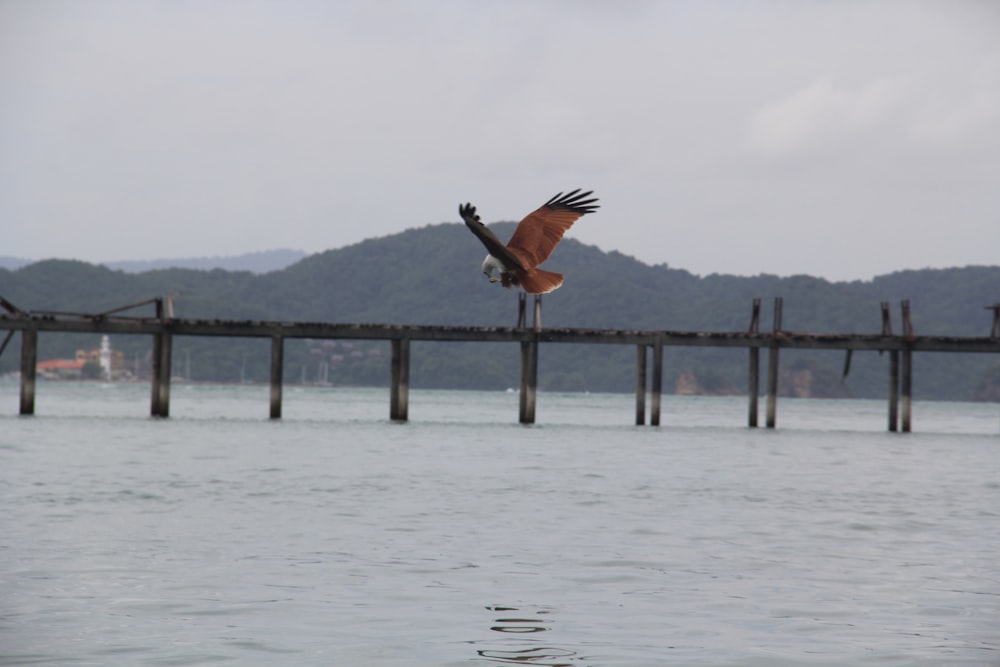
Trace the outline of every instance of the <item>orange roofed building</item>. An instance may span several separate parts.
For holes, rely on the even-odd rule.
[[[82,371],[85,361],[80,359],[53,359],[38,363],[36,367],[38,374],[47,379],[78,379],[82,377]]]
[[[44,379],[55,380],[75,380],[84,378],[84,367],[88,364],[98,365],[102,367],[101,377],[105,377],[102,362],[102,352],[101,347],[89,350],[77,349],[74,359],[52,359],[40,362],[36,366],[37,373]],[[121,351],[107,349],[111,374],[120,377],[125,371],[125,362],[124,355]]]

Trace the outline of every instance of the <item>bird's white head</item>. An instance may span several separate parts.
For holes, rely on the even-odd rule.
[[[500,278],[493,275],[493,271],[495,270],[499,273],[503,272],[504,268],[503,264],[498,259],[489,253],[482,263],[482,271],[489,279],[491,283],[500,281]]]

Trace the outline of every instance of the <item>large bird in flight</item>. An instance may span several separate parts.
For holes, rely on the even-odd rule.
[[[521,286],[527,293],[542,294],[550,292],[561,286],[564,280],[563,275],[538,268],[551,254],[566,232],[578,218],[599,208],[596,197],[587,199],[593,191],[581,192],[578,188],[564,195],[561,192],[521,220],[509,242],[505,246],[499,239],[496,234],[482,223],[475,207],[468,203],[459,206],[460,215],[471,231],[482,241],[489,253],[482,264],[482,269],[491,282],[500,282],[504,287]],[[499,279],[492,274],[494,270],[499,271]]]

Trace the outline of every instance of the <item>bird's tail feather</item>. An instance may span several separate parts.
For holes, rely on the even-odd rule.
[[[526,292],[533,294],[544,294],[552,291],[560,287],[564,280],[564,276],[558,273],[537,269],[526,272],[520,279],[521,285]]]

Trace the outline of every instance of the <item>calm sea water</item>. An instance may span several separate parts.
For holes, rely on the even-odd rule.
[[[266,387],[174,387],[170,420],[150,419],[148,386],[41,384],[34,418],[17,418],[17,385],[0,386],[0,665],[546,665],[553,666],[772,665],[1000,665],[1000,406],[916,403],[913,435],[885,433],[885,405],[879,402],[782,400],[776,431],[746,429],[744,399],[665,397],[662,427],[634,427],[632,396],[539,394],[537,426],[519,426],[515,394],[412,391],[409,423],[388,422],[388,390],[286,389],[285,420],[269,422]]]

